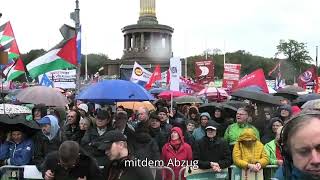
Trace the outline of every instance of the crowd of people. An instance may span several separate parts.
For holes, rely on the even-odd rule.
[[[165,101],[159,101],[155,103],[156,110],[151,112],[144,106],[135,111],[131,111],[121,106],[113,108],[109,105],[95,108],[93,104],[80,103],[76,105],[70,105],[68,110],[50,109],[43,105],[36,105],[32,110],[32,117],[40,126],[42,130],[31,134],[20,128],[0,131],[0,159],[2,165],[23,165],[32,164],[36,166],[46,180],[71,178],[76,179],[103,179],[110,180],[141,179],[145,180],[164,179],[173,179],[170,171],[163,169],[161,170],[133,163],[138,161],[161,162],[173,170],[175,179],[179,178],[179,172],[184,166],[189,165],[214,172],[219,172],[233,165],[241,169],[258,172],[268,165],[276,165],[280,167],[275,178],[282,179],[288,176],[292,179],[301,179],[301,177],[316,178],[320,175],[320,166],[319,149],[320,145],[319,134],[320,113],[312,111],[305,113],[295,106],[291,106],[287,99],[282,106],[276,107],[257,108],[257,104],[248,104],[238,109],[233,119],[227,116],[225,109],[218,107],[214,108],[212,112],[200,112],[197,105],[187,104],[182,106],[172,105]]]

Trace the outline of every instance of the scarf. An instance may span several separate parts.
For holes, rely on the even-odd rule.
[[[170,145],[172,146],[175,151],[176,151],[180,148],[181,144],[181,140],[179,139],[175,139],[177,140],[170,140]]]
[[[283,157],[282,157],[280,149],[278,145],[276,145],[276,156],[277,160],[283,160]]]

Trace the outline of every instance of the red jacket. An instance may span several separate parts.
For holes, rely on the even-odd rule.
[[[181,145],[180,147],[176,152],[170,144],[170,137],[168,142],[163,146],[162,151],[161,159],[163,160],[165,164],[164,165],[169,167],[172,168],[175,174],[175,179],[178,180],[179,172],[181,168],[188,165],[192,165],[191,162],[193,158],[192,155],[192,149],[190,145],[184,142],[184,137],[182,132],[180,128],[176,127],[175,127],[171,129],[171,133],[172,131],[176,131],[178,133],[181,140]],[[171,180],[172,178],[172,174],[168,170],[164,170],[163,176],[164,176],[166,180]],[[185,180],[184,176],[184,173],[182,173],[183,180]]]

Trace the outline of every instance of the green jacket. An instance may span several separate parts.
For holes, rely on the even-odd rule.
[[[266,144],[265,144],[264,148],[268,156],[270,164],[273,165],[277,165],[276,151],[276,147],[275,140],[273,140],[271,141]]]
[[[246,127],[247,128],[252,128],[255,132],[256,137],[260,140],[259,131],[252,125],[247,123],[243,124],[234,123],[230,125],[229,125],[225,132],[224,137],[224,138],[229,144],[230,145],[234,145],[237,141],[240,135]]]

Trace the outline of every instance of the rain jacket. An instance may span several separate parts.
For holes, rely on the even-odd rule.
[[[260,139],[259,132],[253,125],[246,123],[245,124],[233,123],[227,128],[225,134],[224,133],[224,138],[229,144],[230,145],[234,145],[237,141],[241,133],[242,133],[245,128],[252,128],[254,131],[257,138],[258,139]]]
[[[5,160],[7,158],[9,147],[9,145],[7,141],[5,141],[1,143],[0,146],[0,160]]]
[[[6,162],[7,162],[8,165],[14,165],[18,166],[25,165],[29,164],[32,158],[33,147],[33,143],[31,139],[26,139],[21,142],[22,143],[17,144],[13,142],[9,141],[9,150]]]
[[[184,142],[184,137],[181,129],[177,127],[171,128],[171,132],[176,131],[179,135],[181,142],[181,146],[176,152],[170,144],[170,137],[168,143],[166,143],[162,149],[161,159],[165,162],[164,163],[165,167],[167,165],[171,168],[172,168],[175,174],[175,179],[177,180],[179,175],[180,170],[183,166],[181,166],[183,162],[185,162],[184,166],[188,165],[186,164],[187,160],[190,166],[190,161],[193,159],[192,154],[192,150],[190,145]],[[171,174],[168,170],[164,170],[164,179],[172,179],[172,175]],[[174,163],[181,163],[180,166]],[[182,179],[186,180],[185,179],[184,176]]]
[[[233,158],[234,164],[240,168],[244,169],[247,168],[248,164],[253,164],[260,163],[262,167],[262,168],[268,165],[269,161],[268,162],[268,157],[264,149],[264,147],[262,143],[258,140],[253,129],[249,128],[246,128],[241,134],[233,149]],[[253,145],[249,147],[244,145],[243,141],[249,141],[252,140],[256,142]]]
[[[275,140],[273,140],[268,143],[264,145],[264,148],[266,152],[269,159],[269,163],[272,165],[277,165],[276,150],[276,144]]]

